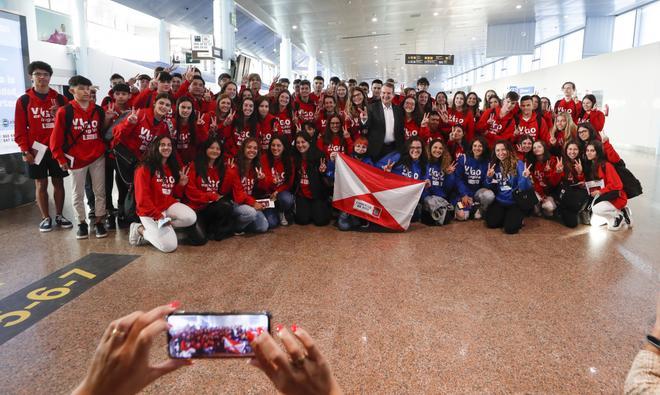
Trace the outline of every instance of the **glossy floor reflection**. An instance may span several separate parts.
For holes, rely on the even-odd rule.
[[[65,393],[81,379],[106,323],[132,311],[180,299],[188,311],[271,310],[275,323],[297,324],[306,328],[317,339],[346,393],[620,393],[624,378],[648,328],[654,320],[655,296],[660,284],[660,226],[660,171],[655,157],[625,154],[629,167],[643,182],[645,194],[631,201],[635,229],[614,233],[598,227],[580,227],[574,231],[550,221],[531,217],[519,235],[511,236],[485,229],[482,222],[460,223],[437,229],[415,224],[408,233],[340,233],[337,229],[293,226],[260,236],[243,236],[197,248],[184,246],[168,256],[148,247],[130,248],[122,231],[103,240],[76,241],[72,230],[38,234],[38,211],[34,205],[0,212],[0,257],[0,299],[91,252],[139,254],[139,258],[0,347],[2,393]],[[241,361],[204,361],[159,380],[145,392],[157,394],[273,393],[267,378]],[[153,358],[166,358],[164,335],[154,349]]]

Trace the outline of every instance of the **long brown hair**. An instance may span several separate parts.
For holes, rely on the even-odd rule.
[[[172,151],[165,164],[170,168],[170,170],[177,184],[180,178],[178,161],[176,159],[176,148],[174,145],[174,141],[169,136],[165,135],[156,137],[147,147],[142,160],[141,165],[149,169],[152,176],[158,171],[164,177],[164,170],[162,162],[163,157],[160,152],[159,149],[160,142],[164,139],[170,140],[172,147]]]
[[[260,155],[260,145],[256,138],[251,137],[247,137],[242,143],[239,151],[237,156],[238,168],[240,176],[243,177],[248,175],[250,170],[253,169],[261,168]],[[251,160],[249,164],[246,165],[247,158],[245,154],[246,149],[248,144],[253,142],[257,145],[257,153],[254,159]]]
[[[515,177],[517,174],[517,164],[518,160],[516,156],[511,143],[507,140],[499,140],[495,143],[492,155],[492,162],[496,164],[498,163],[500,164],[502,173]],[[496,152],[496,147],[501,144],[504,146],[508,153],[508,157],[504,161],[500,161],[497,157]]]

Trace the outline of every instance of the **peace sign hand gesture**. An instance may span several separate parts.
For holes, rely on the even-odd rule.
[[[235,159],[233,158],[229,158],[227,161],[227,167],[230,168],[234,168],[235,166]]]
[[[527,165],[526,163],[525,167],[524,172],[523,170],[522,176],[526,178],[530,178],[531,174],[531,170],[532,164]]]
[[[388,159],[388,160],[387,164],[382,167],[383,170],[387,172],[391,172],[392,168],[393,168],[395,163],[392,161]]]
[[[191,83],[194,76],[194,70],[192,66],[189,66],[186,71],[184,75],[184,78]]]
[[[205,125],[205,122],[202,115],[198,110],[197,113],[197,119],[196,124],[197,126],[201,126]]]
[[[209,129],[211,132],[216,132],[217,130],[217,117],[215,116],[211,116],[210,118],[210,122]]]
[[[259,167],[255,169],[258,180],[263,180],[265,177],[263,170]]]
[[[138,112],[133,106],[130,111],[130,113],[127,119],[128,122],[134,125],[137,124],[138,118]]]
[[[320,159],[319,172],[324,173],[327,171],[326,159],[324,158],[322,158]]]
[[[115,110],[115,106],[112,102],[108,104],[107,110],[105,113],[105,119],[107,122],[111,121],[116,117],[119,115]]]
[[[235,110],[231,109],[229,112],[228,116],[225,119],[223,123],[225,126],[229,126],[233,121],[236,113]]]
[[[495,169],[496,165],[495,163],[490,163],[488,164],[487,177],[491,178],[494,177],[495,173]]]
[[[555,171],[556,169],[556,173],[563,173],[564,170],[563,159],[562,157],[559,157],[557,161]]]
[[[366,110],[358,107],[358,111],[360,115],[360,119],[362,123],[366,123],[368,119],[368,114]]]
[[[179,181],[179,185],[184,186],[189,182],[189,179],[188,174],[190,170],[190,168],[189,166],[185,166],[179,173],[180,177]]]
[[[514,130],[514,135],[519,136],[517,135],[522,135],[524,132],[524,127],[522,126],[517,126]]]
[[[575,163],[575,169],[578,175],[583,173],[582,163],[581,165],[581,160],[578,158]]]
[[[453,161],[450,166],[448,166],[446,170],[446,174],[451,174],[455,172],[457,164],[457,161]]]
[[[343,135],[344,139],[349,139],[351,136],[345,124],[344,124],[342,128],[343,131]]]
[[[552,132],[551,132],[549,141],[551,145],[555,145],[557,142],[557,140],[554,133]]]
[[[425,113],[423,116],[423,118],[420,125],[422,127],[427,127],[428,125],[430,115],[429,113]]]

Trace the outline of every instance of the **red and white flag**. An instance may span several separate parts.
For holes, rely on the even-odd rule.
[[[394,230],[404,231],[408,228],[415,209],[418,203],[424,188],[424,182],[393,174],[363,163],[344,154],[340,154],[336,156],[335,167],[335,178],[333,200],[333,206],[344,212]]]
[[[224,348],[227,352],[235,354],[242,354],[244,350],[246,343],[242,341],[235,341],[230,339],[226,337],[223,337]]]

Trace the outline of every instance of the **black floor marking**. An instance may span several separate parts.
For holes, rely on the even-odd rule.
[[[0,301],[0,346],[4,343],[55,311],[87,290],[105,279],[139,257],[135,255],[124,255],[92,253],[60,269],[5,298]]]

